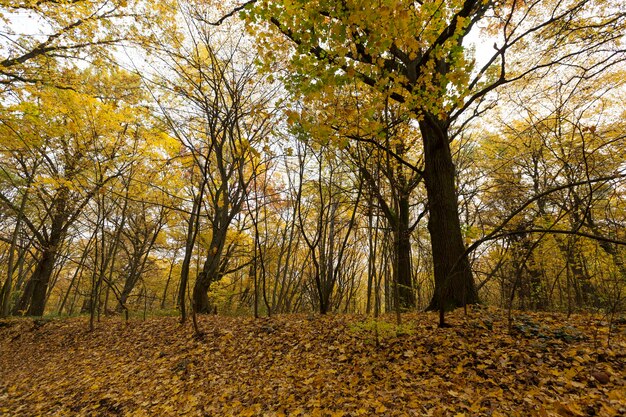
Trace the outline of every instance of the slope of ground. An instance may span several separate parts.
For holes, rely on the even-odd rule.
[[[0,415],[17,416],[427,416],[605,416],[626,415],[626,344],[625,325],[618,323],[609,334],[609,326],[598,317],[516,314],[510,334],[504,314],[484,309],[465,316],[461,310],[451,315],[452,328],[440,329],[435,326],[436,317],[429,314],[404,315],[400,335],[388,321],[376,325],[370,318],[354,316],[313,317],[286,315],[269,319],[201,317],[199,321],[205,337],[194,337],[190,325],[180,325],[175,317],[125,323],[117,319],[105,319],[90,333],[85,319],[54,320],[44,323],[24,319],[0,323]]]

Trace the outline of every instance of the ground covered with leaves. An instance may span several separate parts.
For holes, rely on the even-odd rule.
[[[403,314],[403,326],[395,328],[392,315],[377,322],[362,316],[282,316],[260,319],[213,316],[198,318],[204,337],[195,337],[190,324],[180,325],[176,318],[159,318],[125,323],[119,319],[102,320],[91,333],[85,318],[39,321],[25,319],[0,322],[0,415],[17,416],[440,416],[605,416],[626,415],[626,325],[618,319],[611,324],[602,317],[517,313],[510,327],[504,312],[482,309],[464,315],[461,310],[450,315],[451,328],[438,329],[434,314]]]

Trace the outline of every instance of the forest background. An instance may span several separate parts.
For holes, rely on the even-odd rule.
[[[626,8],[621,1],[544,0],[526,1],[380,1],[374,14],[369,1],[254,1],[235,3],[104,0],[46,1],[2,1],[0,81],[0,314],[33,316],[90,314],[91,324],[105,314],[181,314],[267,315],[297,312],[351,312],[373,314],[431,309],[443,312],[478,302],[500,307],[568,312],[590,311],[616,314],[626,308],[625,93],[624,43]]]

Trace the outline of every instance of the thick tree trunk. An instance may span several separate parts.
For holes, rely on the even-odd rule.
[[[120,295],[118,303],[116,307],[116,310],[118,313],[124,310],[129,297],[131,293],[135,287],[137,282],[139,278],[139,274],[134,265],[129,272],[129,274],[126,279],[123,289]]]
[[[462,237],[458,212],[458,204],[455,189],[455,170],[452,158],[446,126],[431,115],[427,115],[425,119],[420,122],[420,129],[423,137],[425,166],[424,171],[424,180],[426,185],[429,208],[429,216],[428,227],[430,233],[435,279],[435,291],[428,310],[438,310],[442,307],[445,311],[478,302],[477,292],[468,259],[465,253],[465,246]]]
[[[29,283],[32,287],[32,294],[24,293],[24,297],[28,297],[30,294],[30,300],[25,299],[19,303],[24,309],[27,304],[28,306],[27,315],[32,316],[42,316],[44,312],[45,306],[46,295],[48,288],[48,284],[52,275],[54,265],[56,256],[56,248],[49,248],[44,251],[31,278]]]
[[[220,263],[224,247],[226,236],[226,231],[221,231],[214,228],[212,241],[202,270],[198,275],[194,287],[192,296],[193,304],[193,308],[196,313],[205,314],[210,314],[212,310],[207,293],[211,284],[219,279],[220,267]]]
[[[69,192],[67,188],[62,188],[58,195],[53,202],[53,214],[50,229],[49,238],[44,242],[40,242],[42,246],[41,256],[22,296],[19,303],[15,307],[14,312],[18,310],[24,311],[28,305],[26,314],[32,316],[42,316],[44,312],[50,282],[60,246],[62,245],[67,228],[70,215],[67,211],[68,194]],[[71,167],[66,169],[71,172]]]
[[[12,289],[13,284],[12,283],[12,258],[9,261],[9,272],[7,278],[3,284],[0,290],[0,317],[5,317],[9,315],[10,309],[10,296]],[[13,256],[12,252],[9,256]]]
[[[415,308],[415,296],[413,288],[411,265],[411,252],[409,216],[410,207],[409,206],[409,196],[404,194],[399,197],[398,206],[398,218],[397,229],[394,234],[396,254],[395,258],[397,274],[398,296],[399,310],[404,311]]]
[[[30,316],[42,316],[44,312],[49,283],[51,279],[57,256],[58,248],[62,240],[62,234],[60,227],[56,227],[52,233],[46,247],[44,247],[41,253],[41,257],[38,261],[34,271],[26,285],[25,289],[18,303],[14,306],[13,315],[20,315],[25,313]],[[57,220],[55,226],[62,224]]]
[[[203,314],[210,314],[212,310],[208,296],[208,291],[210,287],[210,281],[207,285],[202,281],[198,280],[194,287],[192,296],[193,300],[193,306],[196,313]]]

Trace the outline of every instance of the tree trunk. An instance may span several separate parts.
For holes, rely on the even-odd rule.
[[[25,298],[30,294],[30,304],[26,315],[33,316],[42,316],[44,312],[45,306],[46,295],[48,288],[48,284],[52,275],[54,265],[56,256],[56,246],[44,250],[35,270],[30,280],[30,284],[32,285],[32,294],[24,293]],[[19,303],[24,309],[29,303],[29,299],[25,299]]]
[[[21,226],[24,216],[24,212],[28,198],[31,182],[29,177],[29,183],[21,202],[19,211],[17,214],[17,221],[12,236],[9,251],[9,256],[7,268],[7,278],[0,292],[0,316],[4,317],[9,315],[10,307],[10,295],[12,290],[15,262],[15,255],[17,248],[17,242],[19,234],[21,230]]]
[[[408,194],[401,194],[398,200],[398,212],[397,227],[394,235],[396,254],[395,258],[397,274],[397,292],[399,305],[397,307],[399,311],[405,311],[415,308],[415,295],[413,289],[411,266],[411,252],[409,216],[409,198]]]
[[[212,310],[207,293],[210,288],[211,283],[219,280],[220,262],[226,237],[226,230],[222,231],[218,229],[213,229],[213,237],[202,271],[199,273],[195,283],[192,296],[193,302],[193,308],[196,313],[205,314],[210,314]]]
[[[190,219],[189,218],[185,247],[185,253],[181,268],[181,275],[179,284],[177,301],[181,314],[181,322],[185,322],[187,316],[186,309],[186,299],[190,266],[196,238],[199,228],[199,216],[201,203],[203,195],[203,189],[201,188],[200,194],[194,198]],[[204,183],[203,181],[202,187],[204,187]]]
[[[181,248],[177,247],[172,258],[169,270],[168,275],[164,289],[160,305],[160,309],[165,309],[166,303],[166,298],[168,290],[171,280],[174,267],[174,266],[176,262],[176,258],[180,249]]]
[[[367,225],[368,247],[368,260],[367,273],[368,277],[367,281],[366,310],[366,315],[370,315],[372,304],[372,294],[375,270],[376,248],[374,242],[377,237],[376,230],[373,226],[373,202],[368,198],[368,221]]]
[[[207,285],[204,280],[198,280],[195,285],[192,293],[194,312],[201,314],[207,314],[211,313],[211,307],[209,299],[207,294],[210,287],[210,281]]]
[[[116,312],[122,312],[125,308],[126,304],[131,293],[135,287],[139,279],[139,273],[137,270],[138,266],[133,265],[130,270],[128,275],[126,278],[123,289],[120,295],[119,300],[116,307]]]
[[[53,231],[46,245],[42,250],[41,257],[38,261],[34,271],[27,283],[19,302],[14,306],[13,315],[20,315],[25,313],[30,316],[42,316],[44,312],[48,287],[53,271],[57,256],[57,251],[62,239],[62,232],[59,225],[63,223],[59,218],[54,221]]]
[[[420,121],[420,129],[422,134],[424,146],[424,177],[427,193],[429,209],[428,229],[430,234],[435,278],[435,290],[428,310],[448,310],[478,302],[477,292],[462,237],[458,212],[458,204],[455,189],[455,170],[450,149],[447,128],[443,122],[438,120],[433,115],[426,115],[424,120]]]

